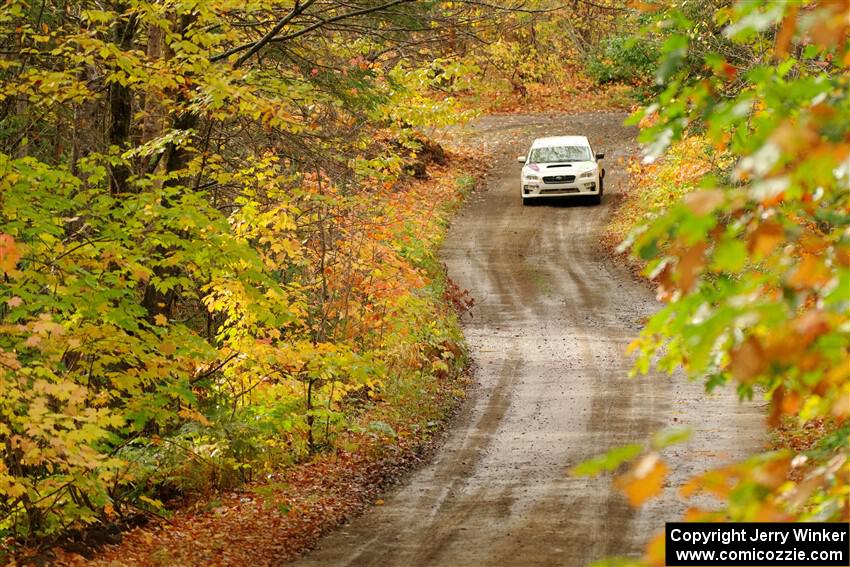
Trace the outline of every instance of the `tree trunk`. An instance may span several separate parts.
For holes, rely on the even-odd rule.
[[[153,321],[158,315],[163,315],[167,318],[171,318],[177,299],[178,290],[173,288],[166,293],[149,283],[144,291],[143,304],[147,311],[149,320]],[[165,173],[174,173],[184,169],[189,160],[189,154],[184,147],[171,143],[165,148]],[[195,127],[198,121],[198,114],[185,110],[173,119],[172,130],[189,130]],[[162,281],[174,278],[179,274],[179,267],[173,266],[154,266],[153,271],[155,276]],[[191,15],[181,17],[180,26],[180,31],[183,35],[197,16]],[[186,183],[184,178],[175,178],[167,182],[166,186],[175,186]],[[159,247],[156,252],[163,258],[169,251],[164,247]],[[162,204],[168,207],[168,201],[163,198]]]
[[[129,142],[132,111],[132,94],[130,88],[117,82],[111,82],[109,89],[109,97],[110,119],[108,134],[108,141],[110,146],[116,146],[122,150],[126,148]],[[137,24],[136,16],[132,15],[125,20],[119,17],[113,27],[113,42],[124,51],[130,50],[133,45]],[[128,181],[130,174],[129,166],[124,162],[111,166],[110,193],[114,196],[128,192]],[[115,8],[119,14],[128,8],[125,4],[119,4]]]

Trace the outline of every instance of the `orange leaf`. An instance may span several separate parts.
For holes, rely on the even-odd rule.
[[[746,383],[752,382],[757,377],[766,369],[767,363],[765,352],[759,340],[751,336],[739,346],[731,352],[730,369],[734,377],[740,381]]]
[[[787,475],[790,468],[791,458],[778,458],[769,461],[759,466],[754,470],[752,475],[754,480],[758,483],[771,489],[776,489],[787,480]]]
[[[776,428],[780,423],[785,396],[785,389],[782,385],[775,389],[771,395],[770,404],[771,402],[771,411],[768,417],[768,424]]]
[[[782,23],[779,32],[777,33],[775,45],[775,59],[782,59],[787,55],[796,29],[798,10],[798,6],[791,6]]]
[[[656,3],[650,2],[646,2],[639,0],[634,0],[628,3],[628,7],[644,13],[652,13],[656,12],[661,9],[661,5]]]
[[[647,544],[645,552],[645,558],[649,564],[655,567],[663,567],[666,561],[665,536],[664,532],[655,535]]]
[[[695,494],[700,492],[703,488],[703,481],[702,477],[698,476],[692,478],[687,482],[679,488],[679,493],[681,497],[686,499],[691,497]]]
[[[10,272],[14,271],[17,263],[20,258],[20,253],[17,248],[14,240],[9,234],[0,233],[0,272]]]
[[[829,282],[831,278],[830,270],[826,267],[821,259],[813,255],[809,255],[804,257],[802,261],[790,276],[787,282],[792,286],[798,288],[809,288],[822,286]]]
[[[802,405],[802,398],[797,392],[792,392],[785,396],[784,396],[780,405],[783,414],[792,415],[797,414],[797,413]]]
[[[699,216],[703,216],[710,213],[723,202],[725,198],[723,192],[717,189],[711,189],[709,190],[703,190],[687,194],[684,199],[685,205],[695,214]]]
[[[647,500],[657,495],[661,492],[668,468],[656,453],[650,453],[639,460],[630,471],[616,480],[615,484],[626,496],[632,506],[639,506]]]
[[[700,242],[688,249],[685,253],[681,255],[677,268],[678,272],[678,288],[685,292],[689,291],[693,286],[697,280],[699,273],[705,262],[704,252],[709,247],[706,243]]]
[[[785,233],[783,228],[777,223],[768,221],[761,224],[751,233],[749,240],[749,250],[753,255],[757,259],[763,258],[770,254],[785,238]]]

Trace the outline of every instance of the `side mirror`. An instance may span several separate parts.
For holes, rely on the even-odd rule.
[[[605,155],[604,153],[596,153],[595,158],[596,156],[596,160],[600,160],[604,159]]]
[[[517,157],[517,161],[524,164],[526,160],[526,156],[524,154],[523,156],[519,156]]]

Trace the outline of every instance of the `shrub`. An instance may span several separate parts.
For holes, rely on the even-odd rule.
[[[640,85],[652,80],[658,63],[659,53],[657,45],[652,41],[645,38],[614,36],[602,41],[599,46],[589,57],[586,65],[588,74],[598,83],[623,82],[635,85]]]

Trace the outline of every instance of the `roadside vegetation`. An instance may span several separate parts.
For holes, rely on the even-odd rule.
[[[583,75],[584,57],[614,23],[620,7],[606,1],[583,4],[568,19],[545,2],[503,4],[292,0],[265,2],[118,1],[105,3],[8,0],[0,14],[0,387],[0,562],[52,559],[56,542],[86,556],[100,543],[115,542],[125,528],[184,509],[224,512],[212,502],[232,490],[257,489],[287,521],[310,526],[298,549],[366,501],[372,485],[424,449],[463,396],[465,349],[456,319],[471,299],[446,278],[436,252],[452,213],[482,173],[480,156],[463,149],[440,146],[428,137],[435,129],[468,119],[493,99],[562,88]],[[341,462],[370,471],[331,507],[306,472]],[[297,477],[314,488],[261,489]],[[570,38],[560,38],[557,31],[569,20]],[[343,478],[342,466],[327,478]]]
[[[648,163],[636,156],[629,158],[627,164],[630,180],[630,184],[614,212],[606,231],[606,237],[611,247],[616,248],[644,223],[646,218],[658,216],[685,196],[699,187],[699,183],[705,175],[726,170],[732,165],[731,157],[723,152],[719,152],[699,134],[688,134],[672,145],[664,155]]]
[[[462,64],[422,54],[422,61],[403,61],[395,46],[428,42],[458,25],[465,13],[428,7],[302,3],[150,2],[53,4],[12,1],[3,9],[2,112],[0,282],[0,442],[0,553],[4,558],[65,536],[85,539],[89,526],[111,526],[136,516],[166,516],[168,506],[260,479],[274,471],[338,449],[352,450],[374,437],[392,446],[400,436],[431,430],[449,414],[441,381],[457,382],[464,365],[464,349],[451,301],[455,298],[435,254],[451,211],[471,188],[478,169],[416,132],[465,117],[450,92],[462,86]],[[409,29],[433,24],[442,31],[418,35]],[[387,36],[363,28],[393,27]],[[439,81],[444,97],[430,96]]]
[[[644,37],[663,45],[655,75],[658,95],[630,119],[641,126],[646,158],[631,162],[632,184],[609,229],[610,236],[630,252],[665,303],[630,348],[636,355],[635,373],[646,372],[652,365],[671,372],[682,368],[690,379],[704,381],[706,389],[735,388],[742,399],[764,399],[773,436],[770,450],[690,480],[679,491],[684,498],[710,494],[717,506],[703,508],[695,504],[685,513],[688,521],[848,521],[850,517],[850,319],[850,121],[850,50],[847,2],[706,2],[643,3]],[[577,474],[593,474],[631,464],[617,482],[635,506],[660,493],[668,473],[662,450],[689,437],[686,427],[662,432],[645,445],[620,448],[576,468]],[[663,534],[648,544],[645,560],[607,559],[603,565],[664,565]]]

